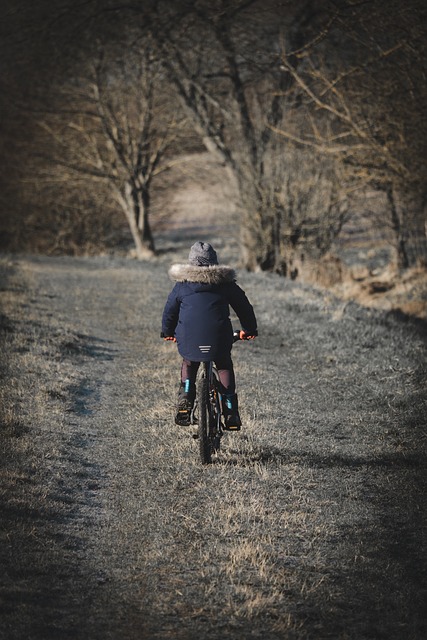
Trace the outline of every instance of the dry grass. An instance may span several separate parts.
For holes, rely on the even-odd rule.
[[[166,250],[159,262],[143,265],[119,260],[25,259],[3,263],[1,359],[7,363],[0,389],[3,410],[0,443],[2,453],[1,564],[5,568],[0,586],[2,630],[8,640],[178,638],[292,638],[417,639],[425,637],[425,434],[426,408],[425,325],[335,300],[331,295],[266,274],[243,274],[240,281],[255,304],[260,324],[260,338],[252,344],[237,344],[234,353],[244,424],[243,432],[224,436],[222,450],[209,468],[199,465],[197,447],[190,430],[178,430],[172,419],[180,361],[173,346],[158,339],[161,312],[170,284],[165,273],[171,257]]]
[[[334,287],[333,291],[344,300],[354,300],[365,306],[403,314],[427,322],[427,270],[424,266],[409,269],[402,273],[390,266],[380,271],[372,273],[366,268],[359,270],[350,270],[342,283]]]

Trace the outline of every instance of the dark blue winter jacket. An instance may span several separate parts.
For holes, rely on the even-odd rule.
[[[176,336],[179,353],[185,359],[199,362],[218,359],[231,352],[233,341],[233,331],[229,315],[229,305],[233,308],[244,330],[250,335],[257,335],[257,324],[253,308],[244,292],[235,282],[235,271],[229,267],[216,265],[205,267],[200,267],[189,265],[173,265],[168,273],[176,283],[168,298],[164,309],[162,321],[162,337]]]

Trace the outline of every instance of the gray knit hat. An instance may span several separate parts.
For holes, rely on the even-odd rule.
[[[191,265],[196,266],[204,266],[217,265],[218,263],[217,255],[215,251],[212,246],[208,243],[201,242],[197,242],[191,247],[188,260]]]

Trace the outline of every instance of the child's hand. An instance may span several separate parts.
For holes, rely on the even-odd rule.
[[[241,330],[240,333],[240,340],[251,340],[255,339],[256,336],[254,335],[247,334],[245,331]]]
[[[173,336],[165,336],[164,339],[166,341],[171,341],[176,342],[176,338]]]

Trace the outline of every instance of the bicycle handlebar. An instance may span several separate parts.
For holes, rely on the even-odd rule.
[[[245,332],[241,330],[234,330],[233,333],[233,343],[241,340],[252,339],[256,336],[250,336],[250,338],[246,338],[241,335],[243,334],[244,336]],[[164,340],[176,342],[176,338],[172,336],[164,336],[162,333],[161,336]]]

